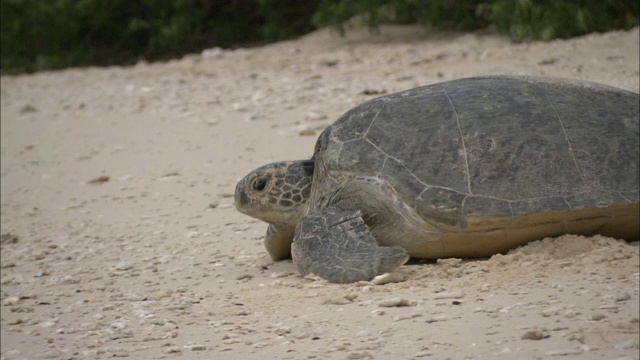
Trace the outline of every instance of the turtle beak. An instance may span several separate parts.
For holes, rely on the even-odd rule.
[[[245,182],[243,178],[241,181],[239,181],[236,187],[235,192],[234,198],[235,206],[238,211],[243,212],[242,209],[245,208],[249,201],[245,191]]]

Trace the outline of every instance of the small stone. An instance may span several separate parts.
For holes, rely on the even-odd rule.
[[[167,353],[180,353],[181,351],[181,349],[177,346],[170,346],[164,351]]]
[[[315,111],[312,111],[308,112],[305,118],[309,120],[318,121],[327,119],[328,116],[326,114],[317,112]]]
[[[548,337],[548,335],[545,335],[542,331],[538,330],[532,330],[525,332],[521,337],[521,339],[526,340],[540,340]]]
[[[345,295],[344,294],[344,298],[350,301],[352,301],[358,298],[358,294],[356,293],[349,293]]]
[[[422,316],[422,314],[418,313],[414,314],[408,315],[403,315],[395,316],[393,319],[394,322],[410,319],[415,318]]]
[[[3,302],[5,306],[9,306],[18,304],[20,300],[20,298],[16,296],[12,296],[5,299]]]
[[[603,314],[595,314],[593,315],[592,316],[592,320],[597,321],[601,320],[607,317]]]
[[[352,302],[358,297],[358,293],[349,293],[345,295],[333,297],[323,302],[323,305],[343,305],[348,304]]]
[[[7,323],[10,325],[18,325],[23,323],[24,321],[23,319],[19,318],[16,319]]]
[[[386,273],[375,277],[370,281],[375,285],[381,285],[389,283],[395,283],[402,282],[406,280],[406,276],[404,274],[397,272],[392,272],[390,273]]]
[[[111,323],[109,326],[110,329],[119,331],[124,329],[127,327],[127,323],[123,321],[118,321]]]
[[[539,67],[540,66],[543,66],[555,64],[558,60],[553,58],[547,58],[549,59],[544,59],[538,62]]]
[[[621,293],[617,293],[614,297],[614,299],[616,302],[620,302],[629,300],[631,297],[629,293],[627,292],[619,292]]]
[[[4,233],[0,235],[0,243],[4,244],[7,243],[16,243],[19,241],[19,237],[16,235],[12,233]]]
[[[21,108],[20,111],[21,114],[28,113],[38,112],[37,111],[37,110],[34,106],[30,104],[27,104]]]
[[[287,277],[292,275],[293,273],[289,271],[283,271],[281,272],[275,272],[270,275],[271,278],[282,278]]]
[[[461,265],[462,261],[462,259],[458,258],[448,258],[444,259],[437,259],[437,264],[442,266],[453,267],[457,267]]]
[[[118,350],[112,354],[112,357],[122,358],[123,357],[129,357],[129,352],[125,350]]]
[[[395,298],[393,299],[382,301],[379,305],[379,306],[384,307],[399,307],[416,306],[418,302],[403,298]]]
[[[558,315],[559,313],[559,309],[555,307],[551,307],[542,311],[541,314],[544,317],[549,317],[553,315]]]
[[[292,332],[292,330],[291,326],[285,325],[280,325],[275,329],[275,333],[280,336],[283,336]]]
[[[205,345],[193,345],[189,348],[191,348],[191,351],[202,351],[207,350],[207,346]]]
[[[348,299],[343,296],[339,296],[337,297],[333,297],[329,299],[324,301],[322,304],[325,305],[344,305],[349,304],[353,301]]]
[[[303,136],[312,136],[316,134],[316,130],[315,129],[305,125],[298,127],[298,135]]]
[[[434,299],[458,299],[462,298],[466,295],[465,294],[461,292],[442,292],[435,295],[434,294]]]
[[[386,94],[387,91],[383,89],[364,89],[361,93],[361,94],[366,95],[379,95]]]
[[[46,328],[52,327],[56,325],[55,321],[44,321],[39,324],[39,326]]]
[[[127,261],[123,261],[115,265],[114,269],[117,270],[123,270],[121,271],[132,269],[133,267],[133,263]]]
[[[424,321],[427,323],[441,322],[449,320],[449,318],[445,315],[439,315],[437,316],[429,317]]]
[[[87,184],[99,184],[107,182],[111,179],[110,178],[109,176],[100,176],[98,177],[97,177],[87,181]]]
[[[545,355],[556,356],[578,355],[582,354],[582,350],[572,349],[558,349],[556,350],[550,350],[545,352]]]

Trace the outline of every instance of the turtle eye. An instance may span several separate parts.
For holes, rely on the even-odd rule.
[[[258,178],[252,182],[252,188],[257,191],[263,191],[265,188],[267,183],[266,179],[262,178]]]

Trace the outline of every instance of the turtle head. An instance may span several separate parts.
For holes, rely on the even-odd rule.
[[[301,161],[287,161],[268,164],[254,170],[238,182],[235,191],[235,206],[238,211],[245,214],[269,223],[278,224],[296,225],[306,210],[310,194],[314,164],[313,160],[305,160]]]

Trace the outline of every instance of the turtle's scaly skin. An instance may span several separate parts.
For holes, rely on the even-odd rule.
[[[380,247],[371,235],[358,210],[332,212],[325,215],[323,212],[312,213],[306,217],[304,223],[297,227],[295,238],[300,239],[292,244],[292,256],[297,267],[303,275],[312,273],[331,282],[348,283],[364,279],[370,279],[379,274],[391,271],[408,261],[409,257],[404,249],[396,246],[388,247]],[[325,243],[317,240],[318,232],[332,240]],[[364,258],[372,261],[363,262]],[[327,253],[328,257],[322,254]]]
[[[382,262],[375,246],[354,256],[342,254],[374,239],[379,246],[399,246],[412,256],[428,258],[489,256],[541,238],[569,233],[591,235],[596,233],[626,239],[638,239],[639,235],[639,98],[637,94],[597,84],[567,80],[524,77],[481,77],[456,80],[414,89],[374,99],[347,112],[319,136],[312,161],[314,165],[309,199],[285,210],[268,206],[257,207],[250,204],[265,203],[266,193],[250,190],[243,179],[236,190],[249,201],[235,202],[239,210],[274,224],[265,214],[287,213],[292,220],[271,229],[271,243],[287,249],[296,227],[294,246],[304,259],[294,253],[294,261],[302,273],[319,272],[334,274],[335,265],[353,274],[368,266]],[[309,226],[356,209],[369,229],[368,235],[337,236],[342,225]],[[353,281],[371,278],[372,271],[354,280],[355,276],[338,276],[330,281]],[[277,164],[269,164],[251,174],[269,174]],[[342,258],[357,259],[340,263]]]

